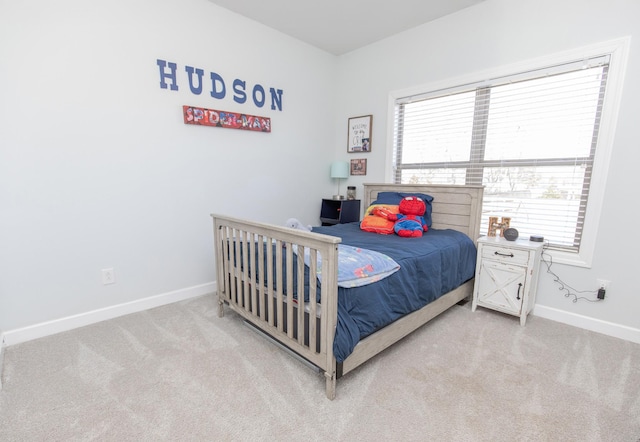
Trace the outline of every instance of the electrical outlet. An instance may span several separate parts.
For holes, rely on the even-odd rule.
[[[115,275],[114,270],[113,268],[109,268],[107,269],[102,269],[102,279],[103,285],[106,285],[113,284],[117,281],[115,281]]]
[[[601,279],[597,279],[596,282],[597,280],[598,289],[602,288],[603,289],[608,290],[611,282],[607,280]]]

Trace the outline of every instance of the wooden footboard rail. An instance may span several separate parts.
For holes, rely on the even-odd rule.
[[[336,380],[336,363],[333,353],[333,342],[337,320],[337,280],[338,246],[340,238],[277,226],[243,220],[212,214],[214,229],[219,315],[223,317],[225,304],[254,325],[281,343],[323,370],[326,378],[326,394],[329,399],[335,398]],[[317,279],[315,275],[320,261],[322,265],[320,290],[322,303],[316,302]],[[305,299],[305,255],[309,266],[309,293]],[[306,303],[297,301],[308,299]]]

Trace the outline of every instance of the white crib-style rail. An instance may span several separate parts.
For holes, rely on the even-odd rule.
[[[333,341],[337,319],[337,257],[340,238],[213,214],[219,309],[219,316],[223,316],[225,304],[263,331],[324,371],[326,379],[326,395],[331,399],[335,398],[336,375],[336,363],[333,353]],[[305,252],[308,252],[309,276],[308,302],[304,303]],[[318,286],[316,275],[319,259],[323,260],[320,284],[321,304],[315,299]],[[296,266],[296,279],[294,282],[294,266]]]

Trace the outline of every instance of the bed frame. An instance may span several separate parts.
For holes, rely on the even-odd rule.
[[[401,318],[360,341],[348,358],[341,363],[337,363],[333,354],[333,342],[337,319],[337,252],[341,238],[213,214],[219,316],[223,317],[225,304],[253,325],[324,372],[326,383],[326,394],[329,399],[335,399],[337,378],[351,371],[449,308],[472,294],[474,281],[469,281],[422,308]],[[457,230],[466,234],[475,241],[479,236],[483,190],[482,186],[413,185],[387,184],[364,184],[364,208],[368,207],[380,191],[391,191],[425,193],[433,196],[432,228]],[[292,294],[295,286],[304,287],[304,249],[310,249],[310,274],[315,275],[319,255],[322,259],[321,304],[311,295],[301,308]],[[253,266],[258,275],[266,275],[267,283],[256,283],[257,277],[250,275]],[[309,278],[310,292],[314,294],[317,289],[316,278]],[[293,265],[297,266],[297,284],[283,275],[293,275]],[[274,243],[276,247],[256,247],[264,243]],[[286,264],[282,269],[283,257]],[[294,245],[298,252],[294,254]]]

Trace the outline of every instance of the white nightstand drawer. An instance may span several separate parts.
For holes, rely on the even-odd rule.
[[[523,265],[527,265],[529,261],[529,251],[525,250],[489,245],[485,244],[482,248],[482,258],[486,259],[497,260],[505,263]]]

